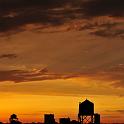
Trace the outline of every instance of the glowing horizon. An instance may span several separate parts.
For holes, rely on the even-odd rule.
[[[44,95],[46,91],[42,91],[43,86],[42,89],[40,86],[40,82],[35,82],[35,87],[40,87],[35,90],[41,89],[41,93],[39,92],[35,93],[34,82],[22,83],[16,83],[18,84],[11,83],[1,84],[1,86],[0,90],[4,90],[4,87],[6,87],[8,91],[9,92],[2,92],[1,91],[0,96],[5,96],[0,98],[2,99],[0,100],[2,108],[0,108],[1,120],[1,121],[6,122],[7,122],[10,115],[14,113],[18,115],[20,121],[25,122],[43,122],[44,114],[49,113],[55,114],[55,117],[56,121],[59,121],[59,118],[64,117],[70,117],[71,119],[72,120],[77,119],[79,102],[83,102],[86,98],[93,102],[95,106],[95,112],[101,114],[101,122],[113,122],[112,118],[117,116],[120,116],[120,118],[115,118],[114,121],[124,122],[122,118],[121,120],[121,115],[123,119],[123,116],[121,114],[121,110],[124,106],[124,104],[123,97],[116,95],[117,92],[107,95],[108,94],[106,88],[109,89],[109,92],[113,90],[110,85],[104,86],[106,85],[101,84],[104,88],[99,89],[100,86],[99,83],[93,82],[88,85],[87,86],[87,82],[90,80],[86,78],[73,78],[71,79],[62,79],[50,81],[51,80],[43,81],[42,84],[45,83],[47,85],[51,84],[56,86],[59,87],[59,85],[57,86],[58,82],[59,83],[61,88],[63,87],[62,84],[65,86],[65,82],[68,87],[67,89],[72,86],[74,85],[75,89],[76,87],[76,83],[79,88],[78,90],[83,89],[81,90],[88,93],[85,94],[82,92],[83,93],[73,94],[61,94],[62,91],[56,91],[52,94],[53,90],[52,92],[49,88],[49,93],[47,92],[48,95]],[[98,95],[97,92],[102,89],[103,91],[101,92],[106,92],[106,95]],[[96,90],[96,94],[92,95],[93,90],[91,86],[96,85],[94,90]],[[24,85],[26,89],[27,87],[27,92],[22,92],[26,90],[25,89],[19,90],[24,87],[22,86]],[[30,90],[31,90],[31,92],[33,87],[33,91],[31,94]],[[63,89],[63,93],[67,90]],[[14,90],[13,88],[14,86],[16,90]],[[56,88],[52,87],[50,88],[54,89]],[[83,80],[85,82],[82,84]],[[13,90],[10,91],[10,89],[13,89]],[[89,90],[87,90],[88,88],[89,86]],[[91,93],[89,92],[91,89]],[[54,83],[55,81],[56,85]],[[121,91],[121,89],[118,90]],[[119,105],[121,104],[122,106]]]

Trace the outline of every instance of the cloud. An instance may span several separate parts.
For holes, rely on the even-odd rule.
[[[69,74],[65,75],[67,74],[62,74],[48,73],[46,68],[39,70],[26,71],[24,70],[10,70],[0,71],[0,80],[1,82],[6,81],[11,81],[16,83],[23,82],[35,81],[50,80],[62,79],[66,79],[75,77],[75,75],[71,74]]]
[[[4,32],[14,30],[18,32],[19,31],[23,31],[22,27],[26,25],[27,24],[32,24],[51,25],[57,25],[65,23],[68,19],[72,20],[72,19],[77,17],[75,15],[76,11],[77,10],[67,10],[67,12],[64,8],[67,6],[72,6],[79,5],[80,1],[81,0],[77,0],[77,2],[76,2],[73,0],[52,0],[17,0],[19,1],[13,0],[4,0],[6,1],[1,0],[0,3],[0,16],[1,14],[0,21],[0,32]]]
[[[0,51],[3,53],[9,53],[10,50],[12,54],[13,53],[16,53],[15,52],[21,56],[17,58],[19,59],[15,59],[11,62],[12,61],[6,61],[6,58],[0,65],[1,70],[1,74],[0,81],[26,82],[30,81],[59,79],[67,77],[76,76],[92,78],[94,80],[103,80],[113,82],[112,86],[114,86],[115,82],[119,84],[119,81],[122,81],[121,84],[123,87],[124,73],[123,75],[124,70],[123,67],[124,59],[123,55],[124,51],[123,46],[124,48],[124,42],[117,39],[112,39],[111,41],[108,39],[101,39],[103,38],[97,39],[98,38],[92,39],[93,38],[88,36],[90,35],[85,36],[82,32],[63,32],[65,33],[45,34],[41,33],[41,35],[37,34],[29,33],[21,33],[11,39],[10,42],[1,42],[1,44],[4,48]],[[35,68],[40,69],[45,67],[49,67],[50,72],[54,72],[54,75],[51,76],[51,74],[47,73],[47,75],[42,74],[38,73],[38,75],[34,75],[36,73],[31,71]],[[111,26],[115,25],[117,24],[111,24]],[[61,74],[63,75],[59,75],[59,73]],[[69,74],[72,73],[72,75]],[[121,65],[118,64],[120,63]]]
[[[53,77],[49,76],[48,77],[43,79],[39,78],[34,80],[28,78],[28,81],[26,81],[22,83],[14,83],[9,81],[0,83],[0,89],[1,93],[3,92],[8,93],[10,92],[15,93],[39,95],[53,95],[58,96],[56,95],[69,96],[80,96],[85,95],[83,96],[92,95],[100,95],[105,96],[103,95],[112,96],[118,96],[119,98],[123,96],[124,96],[123,89],[118,89],[114,87],[111,86],[111,82],[103,80],[96,80],[92,78],[92,79],[88,77],[83,76],[81,77],[71,76],[65,77],[67,76],[61,76],[57,77],[54,75]],[[42,75],[43,77],[43,74]],[[107,90],[108,89],[110,90]]]
[[[1,56],[0,54],[0,59],[8,58],[9,59],[13,59],[17,58],[17,55],[15,54],[2,54]]]
[[[119,109],[117,110],[106,110],[106,112],[111,112],[109,113],[113,112],[117,113],[124,114],[124,109]]]
[[[111,20],[107,19],[107,17],[102,18],[106,20],[107,21],[100,21],[96,20],[91,22],[88,22],[82,26],[81,25],[79,30],[81,31],[84,30],[89,30],[90,34],[89,32],[90,35],[94,35],[105,38],[114,38],[112,37],[121,38],[123,39],[124,37],[124,29],[123,25],[124,27],[124,23],[123,21]]]
[[[117,38],[118,37],[123,39],[124,37],[124,31],[123,27],[124,23],[115,23],[111,24],[107,23],[109,24],[103,25],[103,27],[96,28],[98,29],[97,30],[93,32],[89,33],[91,34],[102,37],[113,38],[113,37]]]
[[[86,94],[103,95],[105,94],[104,92],[109,86],[109,88],[111,91],[112,92],[106,91],[106,95],[107,94],[112,95],[124,96],[120,91],[122,91],[124,87],[124,82],[123,84],[124,78],[123,71],[124,71],[122,67],[121,66],[119,70],[116,66],[111,69],[109,69],[103,72],[103,70],[101,71],[81,73],[69,73],[65,74],[53,73],[48,72],[48,69],[46,68],[39,70],[38,69],[30,71],[22,70],[12,70],[0,71],[0,83],[5,82],[5,90],[3,85],[3,92],[4,90],[6,91],[7,89],[6,82],[9,81],[16,83],[22,84],[22,87],[32,87],[34,91],[34,92],[39,93],[40,89],[42,89],[45,93],[49,88],[49,91],[56,94],[57,93],[61,94],[61,92],[64,92],[63,94],[67,95],[68,94],[74,95],[75,94],[80,95],[81,93]],[[15,85],[13,85],[13,91],[17,87],[18,87],[19,92],[21,92],[19,87]],[[52,84],[52,86],[48,88],[49,85]],[[36,84],[35,82],[37,82],[37,86]],[[32,84],[29,83],[32,82]],[[117,88],[116,89],[116,90],[113,89]],[[24,91],[25,90],[21,91],[24,92]],[[38,88],[38,92],[37,90]],[[82,90],[83,88],[83,92]]]
[[[123,17],[124,15],[124,9],[123,4],[124,6],[124,1],[122,0],[113,0],[115,1],[111,0],[89,0],[85,2],[83,6],[83,7],[85,11],[85,16],[89,17],[104,16],[108,16],[119,17]]]
[[[118,112],[122,114],[124,114],[124,110],[116,110],[116,112]]]
[[[114,30],[108,29],[110,30],[105,29],[101,30],[103,29],[99,30],[97,30],[97,31],[90,33],[97,36],[110,38],[114,37],[118,38],[116,37],[124,38],[124,30],[120,29],[122,30]]]
[[[124,88],[124,79],[121,80],[120,78],[120,80],[112,84],[112,86],[113,86],[117,88]]]
[[[13,0],[4,0],[6,1],[1,0],[0,3],[0,32],[3,33],[10,31],[13,31],[10,33],[14,34],[13,33],[24,31],[28,29],[24,28],[25,26],[29,24],[33,24],[35,25],[34,28],[38,23],[41,27],[41,29],[49,26],[53,26],[65,24],[66,22],[70,22],[75,19],[79,19],[83,20],[88,18],[86,17],[92,17],[92,18],[100,16],[104,16],[123,17],[124,10],[123,7],[124,1],[122,0],[114,0],[116,1],[110,0],[85,0],[87,1],[77,0],[76,2],[73,0],[47,0],[30,0],[32,1],[26,0],[17,0],[19,1]],[[96,34],[101,35],[101,32],[96,32]]]
[[[90,74],[91,73],[87,74],[88,78],[92,79],[93,80],[97,80],[102,81],[102,80],[106,82],[107,84],[107,82],[111,84],[110,85],[114,88],[119,89],[123,89],[124,87],[124,72],[123,74],[124,70],[124,64],[117,64],[119,65],[112,66],[102,70],[99,70],[93,74],[94,73]],[[121,97],[121,94],[120,95]]]

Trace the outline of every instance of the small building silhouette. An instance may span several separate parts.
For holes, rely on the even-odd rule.
[[[59,123],[62,124],[70,124],[70,118],[60,118]]]
[[[73,120],[69,123],[72,124],[80,124],[77,120]]]
[[[44,124],[55,124],[54,114],[45,114],[44,117]]]
[[[96,113],[95,115],[94,113],[94,123],[96,124],[100,124],[100,114]]]

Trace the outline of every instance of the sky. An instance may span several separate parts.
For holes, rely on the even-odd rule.
[[[39,121],[43,121],[45,113],[54,113],[57,121],[58,121],[60,117],[69,117],[72,119],[77,119],[78,111],[78,104],[87,98],[95,104],[95,112],[101,114],[101,122],[124,122],[124,55],[124,1],[122,0],[0,0],[0,47],[1,45],[0,54],[0,101],[1,105],[0,110],[0,121],[7,122],[11,114],[16,113],[18,116],[20,121],[26,122]]]

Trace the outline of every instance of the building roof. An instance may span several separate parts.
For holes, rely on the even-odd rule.
[[[86,99],[86,100],[81,103],[82,104],[95,104],[90,101]]]

